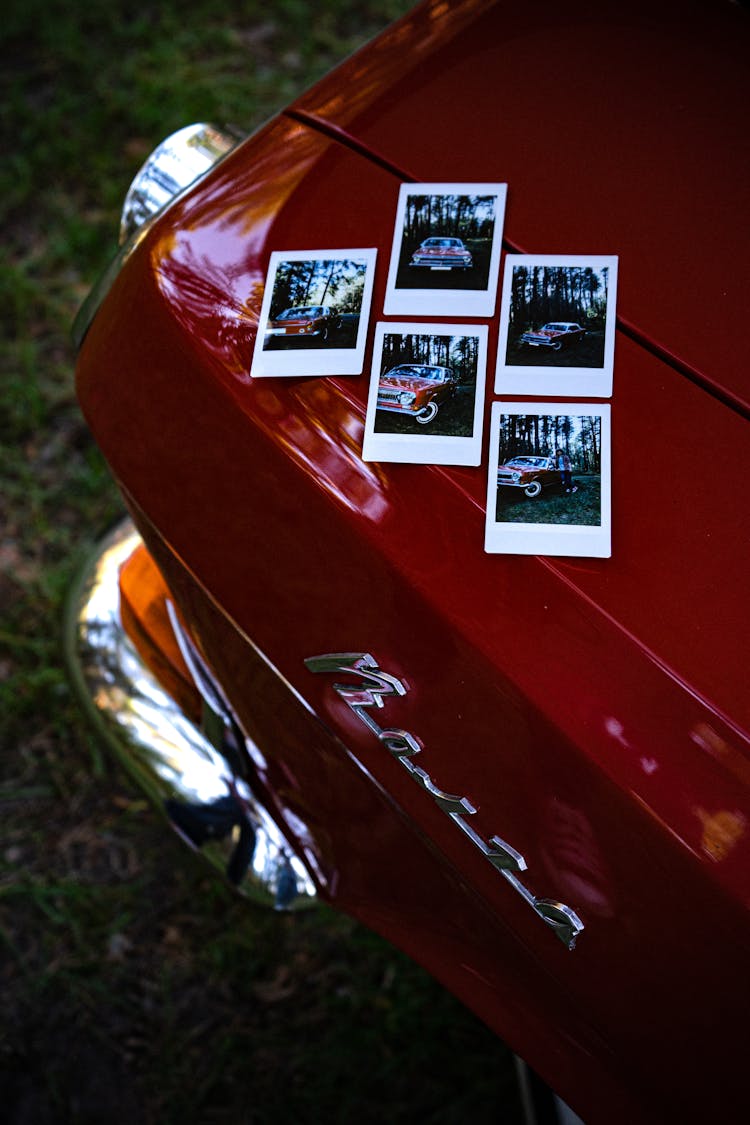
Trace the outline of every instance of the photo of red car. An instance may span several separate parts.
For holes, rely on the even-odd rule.
[[[581,340],[585,335],[585,329],[575,322],[553,322],[542,325],[541,329],[524,332],[520,338],[522,343],[531,347],[546,347],[558,351],[563,347]]]
[[[395,367],[381,375],[377,395],[377,409],[385,411],[410,415],[421,425],[427,425],[436,418],[440,406],[453,398],[458,384],[457,375],[448,367],[406,364]]]
[[[528,498],[537,498],[544,488],[561,484],[561,474],[555,467],[554,458],[547,456],[519,456],[510,459],[498,468],[497,475],[498,486],[522,489]]]
[[[270,320],[266,332],[267,342],[282,339],[313,339],[323,343],[327,342],[332,333],[340,326],[340,319],[332,309],[322,304],[287,308]]]
[[[417,268],[446,269],[470,269],[473,263],[471,254],[461,239],[453,237],[431,237],[424,240],[412,256],[409,263],[410,267]]]

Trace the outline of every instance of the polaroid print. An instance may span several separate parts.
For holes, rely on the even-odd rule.
[[[494,183],[448,184],[403,184],[400,190],[384,308],[385,315],[471,316],[492,317],[495,309],[507,184]]]
[[[610,405],[537,402],[515,403],[497,402],[492,405],[485,541],[486,552],[499,553],[604,557],[611,556]]]
[[[472,325],[380,322],[376,328],[362,459],[370,461],[470,465],[480,465],[486,367],[487,327]]]
[[[505,262],[501,306],[495,392],[533,395],[610,397],[612,393],[618,258],[614,256],[555,255],[525,255],[507,254]]]
[[[271,254],[251,369],[252,377],[356,375],[362,373],[377,251],[373,249],[347,249],[343,250],[276,251]]]

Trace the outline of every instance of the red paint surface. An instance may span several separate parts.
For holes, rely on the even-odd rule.
[[[296,818],[326,894],[410,951],[497,1029],[589,1122],[708,1121],[718,1101],[725,1116],[743,1097],[750,802],[748,747],[747,511],[738,501],[750,454],[745,418],[715,395],[745,397],[745,351],[737,337],[740,278],[727,286],[740,219],[725,115],[706,138],[702,124],[735,80],[731,40],[706,93],[707,57],[744,15],[719,6],[700,41],[689,30],[711,6],[687,6],[686,24],[672,28],[680,84],[657,43],[668,25],[661,8],[637,28],[631,8],[579,19],[540,3],[490,12],[440,46],[440,33],[466,17],[452,9],[432,21],[435,54],[430,61],[413,44],[441,5],[431,5],[301,102],[389,161],[426,180],[509,180],[508,235],[527,252],[620,253],[619,310],[640,337],[681,358],[676,366],[620,330],[616,345],[613,409],[613,559],[562,560],[483,554],[485,470],[363,463],[360,454],[370,355],[361,378],[251,380],[248,373],[269,253],[281,249],[380,247],[372,319],[380,318],[399,182],[386,166],[293,120],[281,118],[245,145],[157,225],[128,263],[86,338],[79,368],[80,399],[106,456],[141,512],[141,524],[196,635],[267,763],[262,782]],[[304,670],[303,658],[329,651],[369,651],[410,690],[387,704],[382,719],[416,734],[425,745],[418,762],[442,789],[471,800],[480,836],[498,834],[526,857],[528,888],[569,903],[586,927],[570,954],[333,692],[329,682]],[[718,185],[710,200],[711,225],[689,221],[709,181]],[[542,152],[537,138],[566,126],[565,142]],[[498,331],[490,321],[489,400]],[[695,144],[684,145],[687,119],[694,113]]]
[[[529,0],[522,4],[431,0],[382,39],[376,49],[356,56],[343,74],[336,71],[296,103],[296,108],[331,123],[418,181],[508,181],[509,191],[504,233],[511,246],[526,253],[620,254],[618,315],[636,331],[748,408],[750,401],[745,350],[722,339],[746,321],[746,299],[739,265],[750,253],[750,233],[744,220],[750,187],[750,151],[746,141],[748,12],[728,0],[629,0],[628,4],[583,0],[571,6],[552,0]],[[642,268],[646,249],[651,269]]]

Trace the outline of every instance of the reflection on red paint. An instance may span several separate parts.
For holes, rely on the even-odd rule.
[[[545,803],[541,836],[543,843],[541,853],[548,869],[554,877],[556,887],[562,897],[568,896],[576,905],[583,918],[587,912],[603,918],[613,918],[614,908],[611,898],[612,880],[608,872],[603,853],[597,842],[592,824],[582,810],[562,801],[550,799]]]
[[[338,503],[368,519],[377,522],[384,516],[388,507],[385,476],[379,465],[362,462],[361,451],[364,419],[346,400],[335,382],[314,378],[296,381],[292,386],[287,379],[282,391],[276,391],[272,385],[255,385],[252,403],[254,420],[268,438],[284,450],[325,491]]]
[[[711,814],[703,809],[699,808],[695,810],[702,825],[702,833],[701,844],[703,851],[712,859],[717,862],[725,860],[739,842],[745,832],[747,825],[746,819],[739,811],[719,810]]]

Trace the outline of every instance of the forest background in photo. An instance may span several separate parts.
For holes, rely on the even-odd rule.
[[[399,288],[429,287],[438,288],[485,289],[488,284],[492,242],[494,236],[497,199],[496,195],[435,194],[431,195],[409,194],[404,211],[401,248],[396,283]],[[472,254],[473,264],[469,270],[439,272],[427,269],[410,269],[409,264],[412,253],[430,236],[459,237]]]
[[[588,330],[604,330],[606,322],[608,275],[608,267],[596,269],[590,266],[572,266],[520,265],[513,267],[509,313],[510,331],[519,334],[552,321],[570,321],[579,323]]]
[[[542,415],[502,414],[499,423],[499,465],[516,456],[525,455],[552,456],[557,448],[562,448],[570,458],[574,472],[596,474],[601,472],[601,420],[599,416]]]
[[[493,239],[496,199],[495,195],[455,195],[451,194],[429,195],[415,195],[407,195],[403,228],[405,241],[417,244],[429,236],[447,236],[468,239]]]
[[[366,272],[366,264],[363,260],[340,259],[318,259],[301,261],[283,261],[277,266],[270,316],[272,320],[288,307],[310,305],[329,305],[341,314],[359,314],[361,310]]]
[[[442,336],[426,334],[389,334],[384,335],[381,364],[381,374],[400,364],[423,364],[450,367],[458,376],[463,387],[475,387],[477,370],[479,339],[475,336]]]

